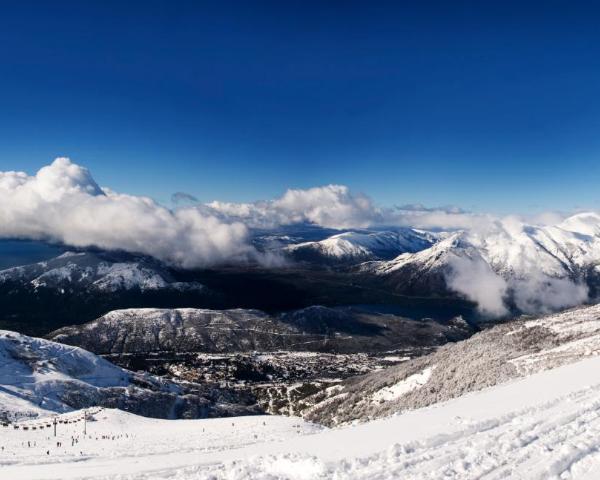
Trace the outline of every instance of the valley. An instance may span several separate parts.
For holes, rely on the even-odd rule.
[[[185,421],[227,417],[265,415],[270,419],[290,418],[296,436],[304,429],[341,428],[407,414],[533,374],[575,363],[598,350],[596,320],[600,318],[597,306],[582,306],[556,314],[563,304],[544,303],[546,311],[531,315],[534,304],[522,296],[527,280],[513,265],[463,233],[398,231],[333,233],[312,228],[305,238],[298,229],[295,236],[264,235],[255,242],[284,263],[267,267],[258,263],[225,265],[215,269],[178,269],[142,255],[94,250],[69,251],[30,265],[19,265],[0,271],[1,326],[0,347],[6,367],[0,370],[0,419],[9,425],[30,423],[53,413],[62,415],[92,407],[107,409],[106,421],[125,412],[149,418]],[[585,281],[586,291],[593,296],[595,277],[595,236],[587,253],[569,254],[573,267],[561,263],[566,273],[548,271],[547,288],[576,289]],[[471,290],[463,292],[453,283],[457,265],[475,266],[502,287],[503,296],[496,314]],[[118,424],[135,425],[136,417],[119,417]],[[563,253],[572,248],[570,240],[561,247]],[[256,431],[252,437],[259,445],[263,440]],[[529,240],[520,240],[520,249],[528,248]]]

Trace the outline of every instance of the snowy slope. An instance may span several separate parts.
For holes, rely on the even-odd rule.
[[[307,260],[327,262],[355,262],[368,260],[392,258],[403,252],[417,252],[430,246],[437,240],[433,234],[410,229],[396,231],[364,232],[346,232],[334,235],[320,241],[305,242],[291,245],[284,248],[284,252],[299,260]]]
[[[27,402],[32,410],[41,409],[55,411],[69,410],[69,406],[61,399],[71,385],[87,388],[115,386],[123,387],[129,385],[131,378],[130,374],[97,356],[76,347],[67,346],[44,340],[25,336],[14,332],[0,331],[0,386],[3,394],[13,396]],[[10,402],[3,402],[3,407],[10,406]]]
[[[5,283],[28,284],[34,288],[71,289],[75,288],[101,292],[113,292],[124,290],[138,289],[144,291],[164,289],[201,289],[201,285],[175,282],[167,271],[155,262],[146,260],[131,260],[119,259],[118,255],[68,252],[50,260],[30,265],[15,267],[0,271],[0,284]]]
[[[432,354],[411,360],[385,370],[346,380],[332,392],[323,391],[313,397],[305,399],[308,408],[303,414],[307,419],[327,424],[337,424],[388,416],[393,413],[426,406],[516,378],[581,360],[600,353],[600,305],[571,310],[530,320],[513,321],[493,327],[476,334],[469,339],[442,347]]]
[[[163,417],[178,416],[196,417],[248,413],[255,413],[252,399],[220,389],[216,386],[199,386],[179,384],[146,374],[134,373],[118,367],[96,355],[82,349],[8,331],[0,330],[0,418],[52,412],[64,412],[90,405],[114,406],[151,416]]]
[[[43,431],[4,430],[0,443],[5,449],[0,455],[0,474],[7,478],[50,479],[72,480],[78,478],[211,480],[264,479],[300,480],[313,479],[441,479],[596,479],[600,474],[600,381],[597,374],[600,368],[600,358],[590,358],[582,361],[477,392],[435,406],[364,424],[320,431],[295,418],[262,417],[170,422],[145,419],[108,410],[95,415],[96,422],[87,422],[90,434],[86,439],[81,434],[81,424],[67,425],[58,431],[64,446],[57,448],[53,438]],[[26,441],[36,441],[35,449],[22,446]],[[79,443],[72,447],[70,438],[78,435]]]

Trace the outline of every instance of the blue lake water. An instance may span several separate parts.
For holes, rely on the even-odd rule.
[[[42,242],[21,240],[0,240],[0,269],[5,269],[15,266],[33,263],[50,259],[64,253],[65,249],[61,246],[51,245]]]

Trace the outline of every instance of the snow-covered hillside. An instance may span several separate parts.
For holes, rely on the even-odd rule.
[[[462,342],[445,345],[432,354],[411,360],[385,370],[346,380],[333,391],[323,391],[311,398],[305,399],[307,407],[304,414],[308,419],[328,424],[336,424],[387,416],[393,413],[426,406],[516,378],[577,361],[600,352],[600,305],[571,310],[530,320],[512,321],[483,331]]]
[[[35,415],[51,412],[64,412],[92,405],[113,406],[150,416],[165,417],[204,417],[256,412],[253,399],[208,385],[202,387],[171,382],[148,374],[134,373],[116,366],[96,355],[82,349],[12,332],[0,330],[0,418],[11,418],[24,415]]]
[[[320,305],[276,315],[269,315],[263,311],[244,309],[218,310],[185,308],[177,309],[125,309],[112,311],[95,320],[82,325],[65,327],[49,334],[50,339],[82,347],[99,354],[163,352],[205,352],[222,353],[283,350],[290,351],[379,352],[402,348],[414,348],[435,346],[469,337],[473,332],[472,327],[464,321],[456,320],[442,323],[430,319],[414,320],[393,315],[375,314],[351,308],[327,308]]]
[[[297,260],[304,260],[316,262],[355,262],[379,259],[389,259],[405,252],[417,252],[431,246],[436,240],[436,236],[430,233],[409,229],[395,231],[380,231],[376,232],[360,231],[354,231],[337,234],[320,241],[304,242],[287,246],[283,250]]]
[[[0,283],[28,284],[34,288],[67,289],[87,289],[99,292],[114,292],[124,290],[138,289],[142,291],[165,289],[202,289],[201,285],[197,284],[176,282],[167,271],[155,262],[146,260],[121,260],[115,255],[84,252],[67,252],[53,259],[47,261],[29,265],[16,267],[0,271]]]
[[[32,480],[112,479],[117,480],[207,479],[320,480],[334,478],[342,480],[436,479],[594,479],[600,477],[600,381],[597,374],[600,368],[600,358],[589,358],[579,362],[467,395],[438,405],[363,424],[323,431],[296,418],[252,417],[193,421],[165,421],[145,419],[113,410],[103,410],[87,423],[87,437],[82,434],[82,422],[58,425],[58,436],[54,438],[47,429],[40,430],[4,428],[0,437],[0,475],[4,478],[25,478]]]
[[[5,331],[0,331],[0,376],[1,396],[13,396],[29,402],[33,410],[41,409],[55,411],[64,411],[70,409],[63,399],[70,384],[92,390],[96,387],[127,387],[131,382],[131,374],[113,365],[99,357],[81,349]],[[2,406],[10,406],[12,402],[4,401]]]

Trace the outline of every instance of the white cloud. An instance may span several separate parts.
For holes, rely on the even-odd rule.
[[[21,172],[0,172],[0,237],[6,237],[52,240],[79,247],[95,246],[106,249],[118,249],[150,255],[169,263],[185,267],[198,267],[248,257],[256,254],[247,242],[248,231],[244,224],[237,222],[227,222],[194,208],[184,208],[173,211],[160,206],[150,198],[116,193],[98,186],[87,169],[77,165],[65,158],[58,158],[50,165],[43,168],[33,177]]]
[[[517,277],[508,274],[506,278],[495,272],[483,258],[475,258],[455,257],[449,262],[450,270],[446,275],[446,283],[448,287],[476,304],[478,309],[483,316],[493,318],[502,317],[510,313],[506,303],[512,303],[521,312],[531,314],[538,314],[547,313],[561,309],[582,304],[588,300],[589,290],[585,284],[576,282],[568,278],[557,278],[544,273],[534,266],[525,276]]]
[[[250,203],[237,203],[214,201],[205,205],[207,209],[226,218],[234,218],[245,223],[250,227],[263,228],[302,223],[309,223],[328,228],[341,229],[386,226],[399,226],[429,229],[467,229],[493,221],[492,216],[473,214],[452,206],[428,208],[418,204],[414,204],[391,208],[377,207],[370,198],[364,194],[352,192],[346,185],[327,185],[305,189],[289,189],[280,197],[274,200],[266,200]]]
[[[337,228],[357,228],[370,226],[384,220],[379,211],[374,205],[369,198],[361,194],[353,194],[346,186],[338,185],[329,185],[324,187],[317,187],[304,190],[296,189],[289,190],[280,198],[272,202],[272,207],[288,219],[289,223],[309,222],[326,227]]]
[[[500,276],[493,271],[486,261],[480,258],[453,257],[449,265],[451,269],[446,276],[446,283],[449,288],[463,295],[469,300],[475,303],[483,315],[491,317],[500,317],[507,314],[508,310],[505,304],[505,298],[507,294],[508,286],[506,281]]]
[[[527,313],[546,313],[568,307],[579,305],[588,300],[589,290],[587,286],[583,284],[575,282],[567,278],[553,278],[538,272],[532,272],[528,277],[514,281],[512,286],[515,304],[520,311]]]
[[[328,185],[306,189],[289,189],[279,198],[274,200],[251,203],[232,203],[215,201],[205,205],[210,209],[226,217],[232,217],[244,222],[253,227],[267,227],[303,223],[310,223],[324,227],[340,229],[347,228],[362,228],[383,223],[384,217],[379,209],[373,205],[372,201],[364,195],[351,192],[348,187],[340,185]]]

